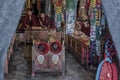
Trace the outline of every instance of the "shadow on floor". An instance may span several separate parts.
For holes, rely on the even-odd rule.
[[[87,70],[89,71],[84,70],[84,69],[74,57],[69,53],[72,53],[66,50],[66,74],[63,78],[61,75],[55,75],[58,73],[54,74],[47,74],[49,73],[45,74],[46,73],[42,74],[38,74],[34,77],[31,77],[30,73],[31,69],[31,63],[30,59],[26,59],[31,57],[30,53],[31,54],[29,51],[30,49],[29,45],[28,47],[16,45],[14,48],[14,52],[12,56],[11,55],[11,59],[9,65],[9,75],[8,73],[5,77],[5,80],[94,80],[95,76],[95,70]],[[28,55],[29,53],[29,56],[26,57],[25,55],[27,54]]]

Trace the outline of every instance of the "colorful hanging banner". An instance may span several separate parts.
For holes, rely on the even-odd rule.
[[[100,15],[101,10],[100,6],[96,5],[96,55],[100,56],[100,23],[101,13]]]
[[[56,7],[56,14],[58,14],[62,13],[62,7],[60,6],[58,7]]]
[[[77,0],[66,0],[66,4],[67,2],[66,7],[66,34],[70,34],[74,33],[75,24],[76,16],[76,12],[77,8],[76,10],[77,6],[76,7],[77,3]]]
[[[100,25],[101,21],[101,11],[100,0],[91,0],[89,11],[90,10],[89,12],[90,16],[90,26],[91,24],[90,29],[91,27],[90,32],[90,50],[91,58],[95,55],[100,56],[100,36],[101,30],[100,32],[101,23]]]
[[[26,6],[29,10],[31,7],[31,1],[30,0],[26,0]]]
[[[98,5],[101,5],[101,0],[96,0],[96,4]]]
[[[55,0],[54,2],[56,7],[55,8],[55,24],[57,28],[57,32],[58,31],[62,30],[60,29],[62,20],[62,9],[61,0]]]
[[[74,32],[75,22],[75,14],[76,14],[75,10],[74,10],[70,9],[72,10],[66,11],[66,16],[67,14],[66,19],[66,34],[72,34]]]
[[[102,35],[104,30],[105,30],[105,24],[106,22],[104,12],[102,8],[101,13],[101,21],[100,25],[101,23],[100,31],[100,35]]]
[[[60,6],[61,6],[61,0],[52,0],[52,4],[53,3],[55,7]]]

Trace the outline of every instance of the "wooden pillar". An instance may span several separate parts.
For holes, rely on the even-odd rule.
[[[37,0],[37,9],[40,10],[41,8],[41,0]]]

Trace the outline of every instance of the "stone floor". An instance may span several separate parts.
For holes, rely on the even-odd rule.
[[[9,66],[9,74],[5,75],[5,80],[94,80],[95,76],[95,70],[87,70],[87,71],[81,66],[80,65],[78,61],[76,61],[76,59],[71,55],[69,51],[66,51],[66,74],[63,78],[61,75],[57,75],[47,74],[48,75],[43,74],[39,74],[34,77],[31,78],[30,73],[30,62],[29,64],[25,58],[24,59],[24,54],[22,53],[26,52],[24,50],[24,46],[20,46],[16,45],[14,49],[14,52],[12,56],[11,57],[11,58]]]

